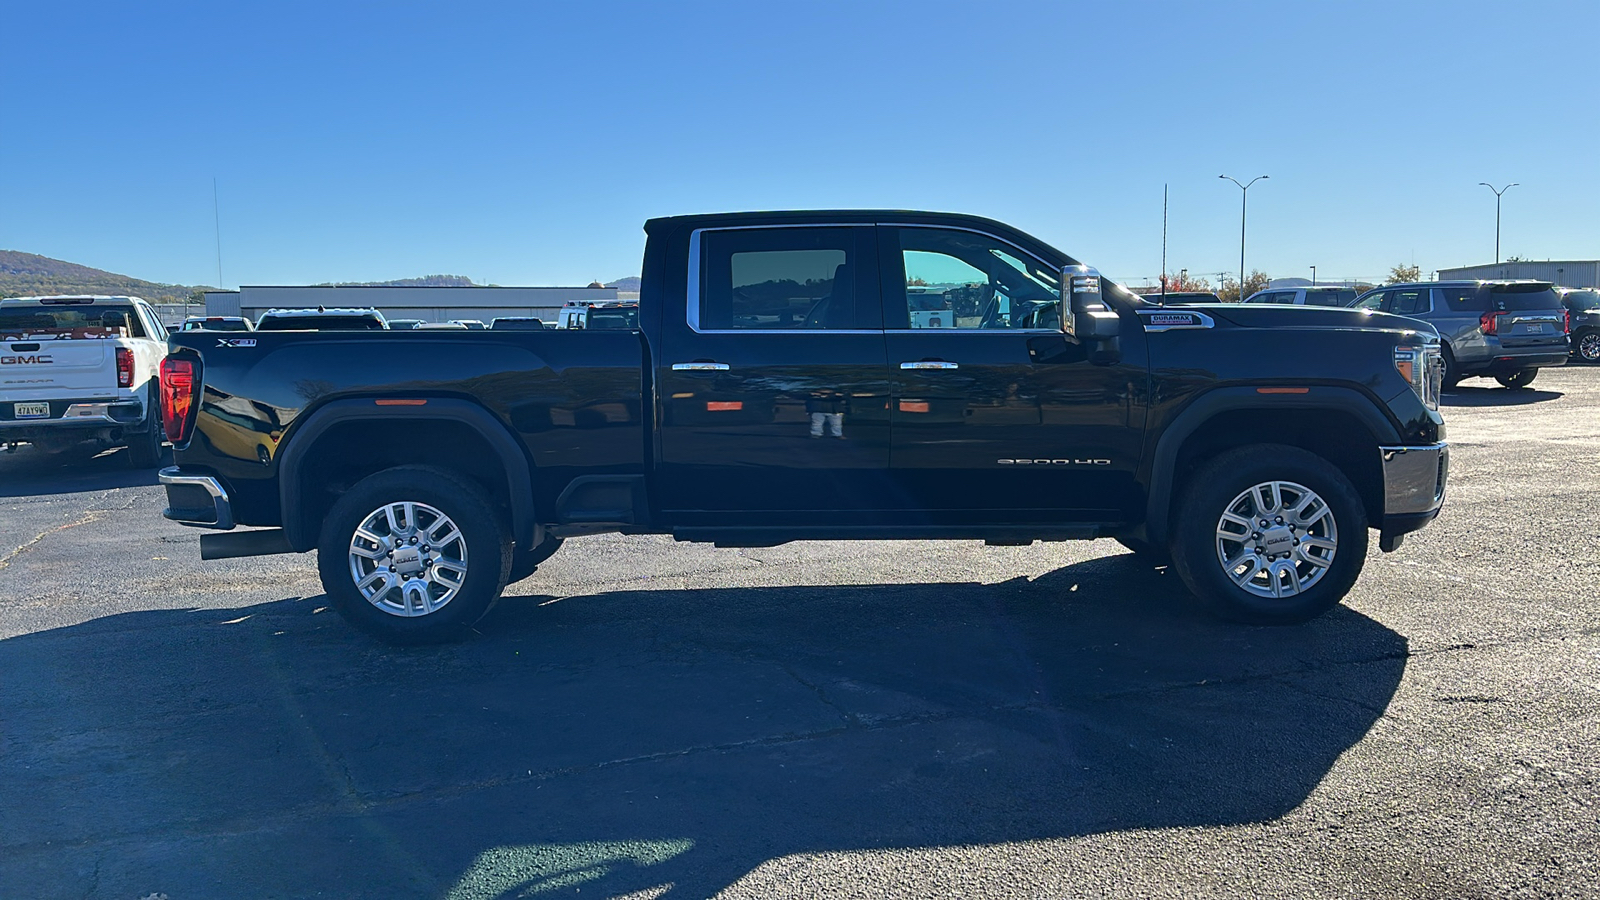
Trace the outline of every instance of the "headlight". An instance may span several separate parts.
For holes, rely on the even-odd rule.
[[[1437,345],[1401,344],[1395,348],[1394,361],[1396,369],[1410,385],[1428,409],[1437,410],[1442,389],[1443,365],[1441,353]]]

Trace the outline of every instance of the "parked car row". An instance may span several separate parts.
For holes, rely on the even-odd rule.
[[[386,319],[379,310],[372,308],[336,308],[272,309],[265,312],[254,322],[241,316],[195,316],[185,319],[179,331],[331,330],[401,330],[442,331],[477,330],[616,329],[633,329],[638,327],[638,303],[634,301],[568,301],[552,323],[535,316],[516,316],[496,317],[488,325],[477,319],[458,319],[436,322],[413,318]]]
[[[1396,314],[1429,323],[1443,339],[1444,387],[1453,387],[1467,377],[1491,377],[1507,388],[1523,388],[1533,382],[1539,368],[1563,365],[1571,359],[1600,364],[1600,290],[1559,288],[1546,281],[1474,281],[1468,280],[1388,284],[1359,294],[1353,288],[1341,286],[1304,287],[1260,290],[1244,300],[1245,304],[1351,307]],[[1204,292],[1170,292],[1164,295],[1148,294],[1146,298],[1173,305],[1220,302],[1216,295]]]

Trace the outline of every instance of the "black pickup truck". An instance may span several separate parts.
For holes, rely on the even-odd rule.
[[[799,540],[965,539],[1005,545],[1107,537],[1174,567],[1192,591],[1223,616],[1254,623],[1302,622],[1336,605],[1359,576],[1373,528],[1386,552],[1439,513],[1449,457],[1437,401],[1441,374],[1438,335],[1413,320],[1355,309],[1223,305],[1165,307],[1140,298],[1058,250],[999,222],[963,215],[897,211],[710,214],[649,220],[637,329],[508,332],[258,332],[247,336],[175,333],[163,369],[164,422],[178,465],[162,471],[172,520],[223,531],[201,537],[204,559],[315,550],[328,598],[354,624],[385,639],[416,643],[457,637],[490,608],[506,584],[529,576],[565,539],[604,532],[655,533],[736,548]]]

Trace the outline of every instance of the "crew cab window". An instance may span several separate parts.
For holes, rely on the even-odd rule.
[[[704,232],[700,298],[695,325],[701,330],[809,330],[852,329],[857,327],[856,241],[861,228],[798,227],[775,229],[741,229]]]
[[[890,327],[1005,330],[1059,330],[1061,326],[1059,276],[1011,246],[986,235],[954,230],[906,227],[898,229],[900,266],[891,266],[901,283],[896,291],[885,279],[886,305],[904,310],[905,319]]]
[[[1477,312],[1488,308],[1483,298],[1483,294],[1477,287],[1447,287],[1436,289],[1444,308],[1453,311]]]
[[[1373,310],[1379,310],[1383,303],[1389,292],[1383,291],[1378,291],[1366,295],[1357,303],[1353,305],[1357,308]]]
[[[1390,295],[1393,299],[1388,311],[1401,315],[1410,315],[1429,312],[1431,308],[1429,297],[1429,288],[1415,288],[1391,291]]]

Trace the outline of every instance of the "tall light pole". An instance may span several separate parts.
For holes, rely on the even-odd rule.
[[[1316,274],[1317,266],[1315,265],[1308,266],[1310,267],[1312,273],[1311,286],[1314,287],[1316,286]]]
[[[1245,228],[1247,197],[1248,188],[1258,181],[1269,178],[1268,174],[1259,176],[1244,184],[1223,173],[1219,178],[1228,180],[1240,187],[1242,192],[1241,211],[1241,255],[1239,289],[1241,302],[1245,299],[1244,295],[1245,277]]]
[[[1495,193],[1497,199],[1496,204],[1496,229],[1495,252],[1495,264],[1498,264],[1500,260],[1500,231],[1501,209],[1501,197],[1505,191],[1509,190],[1509,187],[1518,186],[1518,183],[1511,183],[1498,190],[1488,183],[1481,182],[1480,185],[1488,187]]]

